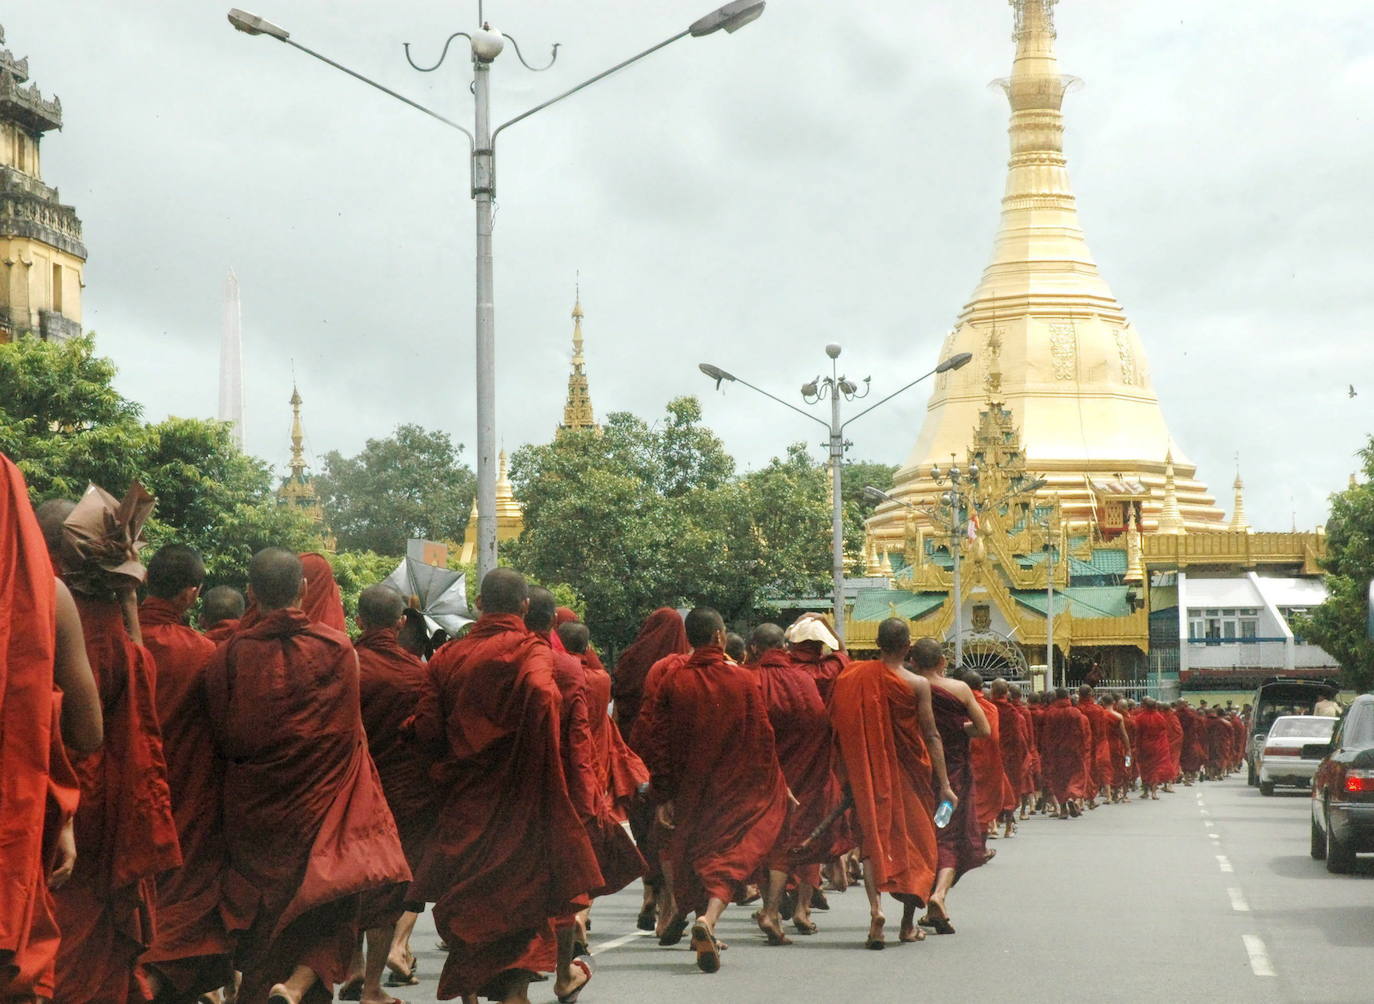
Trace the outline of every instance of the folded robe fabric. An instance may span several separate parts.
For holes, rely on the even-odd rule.
[[[969,739],[964,727],[970,722],[969,712],[963,701],[938,681],[931,681],[932,710],[941,739],[949,785],[956,795],[957,803],[947,825],[936,830],[938,851],[937,872],[952,868],[955,882],[965,873],[986,863],[988,858],[984,825],[980,825],[975,810],[977,803],[977,780],[972,769]],[[1012,792],[1003,772],[1002,807]],[[975,701],[980,696],[974,691]]]
[[[664,607],[656,610],[646,619],[636,637],[621,654],[614,668],[612,693],[616,704],[616,716],[623,734],[634,748],[633,728],[644,698],[644,685],[650,668],[661,659],[671,654],[684,654],[690,651],[682,618],[673,608]]]
[[[157,919],[155,939],[140,961],[156,968],[164,980],[190,999],[225,985],[233,977],[229,959],[230,945],[219,910],[222,875],[228,861],[221,820],[222,778],[205,703],[204,670],[217,645],[185,624],[181,610],[168,600],[149,596],[140,607],[139,616],[144,643],[156,664],[156,704],[178,837],[183,859],[182,867],[156,877]]]
[[[515,614],[483,615],[463,638],[446,643],[428,664],[426,689],[414,721],[415,736],[438,762],[431,770],[442,802],[438,822],[412,895],[435,904],[433,919],[450,949],[438,987],[441,1000],[479,992],[508,968],[548,970],[554,962],[553,924],[571,918],[601,879],[596,858],[569,795],[559,745],[561,696],[554,678],[551,648],[538,642]]]
[[[861,858],[873,869],[877,889],[922,904],[933,886],[938,850],[933,818],[934,800],[931,783],[931,761],[920,726],[917,698],[910,686],[883,663],[875,660],[850,664],[836,679],[828,708],[854,804]]]

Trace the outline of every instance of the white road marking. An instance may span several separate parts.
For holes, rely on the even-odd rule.
[[[1200,811],[1203,816],[1210,816],[1210,812],[1205,808],[1201,808]]]
[[[652,931],[636,931],[630,933],[600,944],[590,948],[590,954],[594,956],[603,952],[615,949],[631,942],[637,939],[651,935]]]
[[[1242,889],[1232,887],[1227,889],[1233,910],[1237,912],[1249,912],[1250,908],[1245,898]]]
[[[1208,820],[1204,820],[1204,826],[1210,830],[1214,825],[1213,821]]]
[[[1215,855],[1222,873],[1233,873],[1234,869],[1228,857],[1224,855]]]
[[[1220,835],[1215,832],[1208,832],[1208,837],[1213,840],[1220,840]]]
[[[1275,973],[1266,948],[1263,941],[1259,936],[1246,934],[1242,936],[1252,970],[1256,976],[1264,977],[1268,976],[1273,977]]]

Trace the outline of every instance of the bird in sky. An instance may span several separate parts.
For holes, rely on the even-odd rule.
[[[1348,398],[1353,398],[1357,396],[1357,392],[1353,386],[1353,384],[1348,385]]]

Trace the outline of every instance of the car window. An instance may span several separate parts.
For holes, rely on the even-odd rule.
[[[1307,737],[1325,739],[1330,737],[1337,720],[1333,718],[1321,719],[1296,718],[1278,720],[1270,733],[1271,737]]]
[[[1343,729],[1342,745],[1351,748],[1374,746],[1374,704],[1362,703],[1353,707],[1350,711]]]

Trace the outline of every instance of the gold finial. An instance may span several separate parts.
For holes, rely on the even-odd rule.
[[[894,570],[887,547],[882,547],[882,556],[880,565],[880,569],[882,576],[890,578],[894,574]]]
[[[299,394],[297,386],[293,379],[293,392],[289,402],[292,408],[293,415],[291,430],[291,457],[290,466],[294,475],[298,478],[303,477],[305,465],[303,449],[303,428],[301,418],[301,407],[303,400]]]
[[[1182,535],[1186,533],[1178,503],[1176,481],[1171,448],[1166,452],[1164,496],[1159,521],[1158,533]]]
[[[1054,22],[1053,9],[1058,0],[1008,0],[1015,13],[1014,41],[1020,42],[1028,37],[1048,35],[1051,39],[1056,37]]]
[[[595,422],[585,367],[584,340],[582,329],[583,312],[580,302],[580,272],[575,289],[575,303],[571,316],[574,322],[573,339],[573,352],[563,419],[558,429],[558,434],[574,429],[589,429],[600,432]]]
[[[1237,469],[1233,487],[1234,492],[1233,513],[1229,526],[1230,531],[1247,533],[1252,531],[1246,519],[1243,494],[1244,486],[1239,467],[1239,457],[1237,453]]]
[[[1129,514],[1127,532],[1127,568],[1124,581],[1130,584],[1144,582],[1144,568],[1141,537],[1136,519],[1135,504],[1128,502]]]

